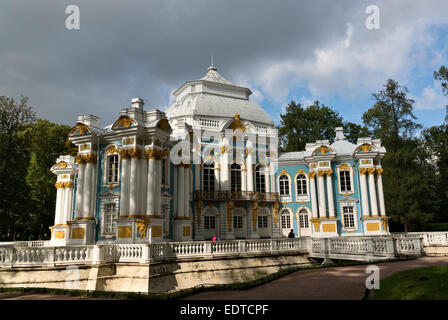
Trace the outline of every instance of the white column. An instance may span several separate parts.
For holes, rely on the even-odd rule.
[[[147,158],[140,158],[139,161],[139,165],[138,174],[139,184],[137,189],[139,205],[138,206],[138,214],[141,215],[145,215],[146,213],[146,200],[145,202],[147,191],[147,171],[148,163],[146,159]]]
[[[332,176],[332,172],[331,170],[326,174],[327,186],[327,195],[329,211],[329,216],[330,218],[334,218],[335,217],[334,198],[333,191]]]
[[[247,170],[246,168],[242,168],[241,175],[241,180],[242,178],[241,185],[241,190],[243,191],[247,191]]]
[[[382,178],[382,170],[384,169],[380,168],[382,169],[377,169],[377,187],[378,195],[380,210],[380,215],[382,216],[386,216],[386,212],[385,205],[383,189]]]
[[[156,161],[156,171],[155,190],[155,211],[156,215],[161,215],[161,192],[162,172],[162,160],[158,159]]]
[[[61,209],[62,209],[59,214],[58,220],[58,224],[62,225],[63,223],[64,225],[64,220],[66,213],[68,210],[68,204],[67,199],[68,201],[67,192],[68,191],[66,187],[61,188],[60,189],[62,192],[61,203],[62,201]]]
[[[83,163],[80,163],[78,169],[77,189],[76,190],[76,218],[80,218],[82,217],[83,201],[83,192],[84,180],[85,166],[87,166]]]
[[[183,187],[184,189],[184,171],[182,166],[177,166],[176,168],[178,173],[177,178],[178,182],[177,191],[177,216],[179,217],[183,217],[184,196]]]
[[[269,176],[270,171],[266,165],[265,170],[265,179],[266,193],[272,192],[270,190],[270,174]],[[289,191],[292,192],[292,190]]]
[[[319,206],[319,214],[320,218],[325,218],[326,216],[326,203],[325,198],[326,200],[325,194],[324,177],[324,173],[325,172],[321,171],[319,172],[318,173],[318,186]]]
[[[190,186],[190,170],[187,166],[183,168],[184,172],[184,204],[183,217],[189,217],[189,196],[190,190],[189,192]]]
[[[317,199],[316,190],[315,173],[314,172],[310,172],[309,174],[309,178],[311,197],[312,213],[312,217],[314,218],[318,218],[318,212]]]
[[[130,159],[128,158],[122,158],[121,183],[120,205],[120,217],[127,216],[129,215],[129,183]]]
[[[365,216],[369,216],[369,207],[367,189],[366,177],[366,173],[365,168],[361,168],[359,169],[360,183],[361,192],[362,210],[362,215]]]
[[[369,185],[370,203],[372,216],[378,216],[378,208],[376,192],[375,181],[375,170],[374,168],[370,168],[368,172],[369,172]]]
[[[146,211],[146,215],[151,216],[155,215],[155,202],[154,198],[155,190],[155,161],[156,161],[154,157],[149,157],[148,160],[147,182],[147,194]]]
[[[254,191],[254,184],[253,165],[253,158],[252,154],[251,154],[247,156],[247,191],[252,192]]]
[[[62,195],[63,190],[62,188],[58,186],[58,182],[57,185],[57,194],[56,199],[55,218],[54,223],[55,225],[59,224],[62,208],[62,201],[63,193]]]
[[[62,224],[64,224],[68,223],[66,222],[71,220],[71,217],[73,209],[73,183],[71,187],[66,188],[66,200],[67,207],[64,218]]]
[[[130,198],[129,207],[129,216],[133,216],[137,215],[137,196],[138,174],[138,158],[134,157],[130,158],[131,163],[130,184],[130,190],[129,194]]]
[[[90,218],[94,218],[95,216],[96,203],[97,195],[97,176],[98,178],[97,169],[97,162],[96,157],[95,155],[95,159],[92,165],[92,172],[91,189],[91,193],[89,209],[89,213],[88,217]]]
[[[230,163],[228,157],[228,153],[225,153],[221,155],[220,160],[221,166],[220,170],[220,174],[221,186],[222,186],[221,190],[231,190],[230,171]]]
[[[88,163],[87,161],[84,179],[84,185],[83,190],[84,188],[83,203],[83,213],[82,217],[85,218],[90,217],[92,193],[93,170],[93,163],[89,161]]]

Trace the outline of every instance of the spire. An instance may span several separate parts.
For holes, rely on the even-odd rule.
[[[213,60],[213,53],[211,56],[211,65],[208,69],[209,71],[212,70],[216,71],[218,69],[214,67]]]

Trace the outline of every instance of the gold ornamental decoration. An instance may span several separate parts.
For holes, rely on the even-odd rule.
[[[274,219],[274,223],[276,224],[278,223],[278,219],[279,203],[277,202],[275,202],[273,206]]]
[[[311,221],[311,222],[313,225],[316,232],[319,232],[320,224],[320,219],[316,218],[312,218]]]
[[[383,168],[379,168],[377,169],[376,170],[376,174],[378,175],[382,175],[383,171]]]
[[[64,161],[59,161],[61,162],[57,163],[55,167],[59,169],[64,169],[68,167],[68,163]]]
[[[332,149],[326,146],[323,145],[317,148],[313,151],[313,155],[317,154],[319,152],[323,155],[328,154],[326,153],[335,152]]]
[[[252,213],[253,231],[256,232],[257,230],[257,223],[258,210],[258,206],[257,202],[253,202],[252,205]]]
[[[59,189],[64,187],[64,182],[56,182],[55,185],[56,189]]]
[[[83,135],[87,133],[89,134],[91,133],[91,129],[86,125],[82,123],[78,122],[75,127],[73,127],[69,134],[69,135],[73,135],[77,132],[79,132],[80,135]]]
[[[375,149],[372,145],[366,143],[364,144],[363,144],[357,147],[355,151],[356,152],[360,150],[361,150],[366,153],[371,151]]]
[[[327,177],[331,177],[333,172],[331,169],[329,170],[325,170],[325,173]]]
[[[112,145],[108,147],[107,150],[107,154],[114,154],[118,153],[118,148],[114,145]]]
[[[364,175],[367,173],[367,168],[359,168],[359,174]]]
[[[383,230],[386,231],[387,231],[387,229],[389,217],[384,217],[381,222],[383,227]]]
[[[374,175],[376,171],[376,169],[374,168],[368,168],[367,171],[370,175]]]
[[[137,219],[136,221],[137,231],[138,229],[140,239],[141,239],[145,238],[147,229],[148,227],[149,221],[145,219]]]
[[[318,173],[318,177],[324,177],[325,173],[326,175],[326,170],[318,170],[317,175]]]
[[[344,163],[338,167],[340,168],[338,169],[343,170],[350,170],[350,166],[346,163]]]
[[[234,131],[238,129],[239,129],[243,132],[247,131],[241,120],[240,121],[240,116],[237,112],[234,116],[234,120],[230,126],[230,128]]]
[[[96,155],[92,154],[86,154],[81,156],[83,157],[83,158],[86,163],[94,163],[98,160],[97,159]]]
[[[134,143],[134,138],[128,137],[124,140],[124,145],[129,145]]]
[[[145,153],[147,157],[147,158],[152,159],[156,159],[156,154],[157,154],[156,150],[151,149],[147,149],[145,152]]]
[[[137,148],[131,148],[127,150],[128,154],[131,158],[138,158],[140,156],[141,152],[141,150]]]
[[[121,115],[118,120],[113,124],[112,129],[125,128],[129,128],[132,124],[137,125],[137,122],[133,119],[126,115]]]
[[[316,174],[316,173],[312,171],[308,173],[308,176],[310,179],[314,179]]]

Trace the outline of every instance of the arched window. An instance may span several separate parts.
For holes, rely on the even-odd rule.
[[[299,212],[299,222],[300,228],[309,228],[309,222],[308,211],[305,209],[301,209]]]
[[[215,180],[214,167],[214,163],[205,163],[203,166],[203,190],[206,191],[215,191]]]
[[[307,195],[307,180],[305,175],[303,174],[299,174],[296,178],[297,193],[300,197],[300,195]]]
[[[282,175],[279,179],[279,190],[280,196],[288,196],[290,195],[289,184],[289,177],[286,175]]]
[[[291,219],[289,210],[285,209],[284,209],[281,214],[281,228],[284,229],[291,229]]]
[[[241,167],[239,164],[233,163],[231,166],[230,171],[231,169],[231,191],[241,191]]]
[[[256,173],[255,177],[256,179],[256,192],[262,192],[262,193],[266,192],[266,183],[265,168],[261,165],[256,167]]]
[[[351,184],[350,169],[345,167],[346,168],[340,168],[339,172],[340,184],[340,191],[344,193],[345,192],[350,192],[352,191]]]

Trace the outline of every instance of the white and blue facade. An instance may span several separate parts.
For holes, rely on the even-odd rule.
[[[51,170],[57,177],[57,201],[51,241],[55,244],[138,243],[173,241],[208,240],[215,236],[221,239],[249,239],[286,237],[293,228],[296,237],[322,237],[380,235],[388,234],[388,230],[381,176],[381,160],[386,151],[378,139],[360,138],[355,145],[345,139],[342,128],[337,128],[333,144],[326,140],[307,144],[305,151],[278,153],[277,131],[273,122],[263,109],[249,100],[251,90],[233,84],[222,77],[214,67],[210,67],[206,75],[199,80],[187,82],[174,92],[175,102],[164,112],[156,109],[144,111],[142,99],[133,99],[130,107],[122,110],[113,124],[102,128],[97,117],[90,115],[80,117],[68,138],[78,147],[77,157],[60,156]]]

